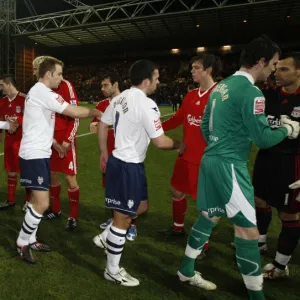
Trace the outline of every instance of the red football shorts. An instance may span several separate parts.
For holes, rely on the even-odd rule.
[[[76,175],[78,170],[77,156],[76,145],[76,137],[72,143],[71,142],[70,148],[66,154],[65,158],[60,158],[58,153],[52,146],[52,153],[50,161],[50,167],[51,171],[58,172],[69,175]],[[59,144],[62,144],[65,136],[63,131],[63,133],[56,133],[55,132],[54,137]]]
[[[12,142],[5,142],[4,151],[4,162],[5,170],[8,172],[15,172],[20,173],[19,156],[20,140]]]
[[[194,199],[198,198],[197,197],[198,176],[199,172],[199,165],[195,164],[193,164],[185,160],[180,157],[179,156],[176,160],[173,171],[173,174],[171,180],[171,186],[177,190],[183,193],[188,194]]]
[[[108,133],[107,142],[108,156],[110,156],[111,155],[113,150],[114,150],[114,133],[113,129],[109,129]],[[104,188],[106,187],[106,183],[105,174],[102,174],[102,187]]]

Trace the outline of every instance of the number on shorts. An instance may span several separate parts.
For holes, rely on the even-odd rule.
[[[213,99],[210,113],[209,126],[209,131],[213,131],[213,115],[216,103],[216,99]]]
[[[115,116],[114,131],[115,136],[116,134],[117,128],[119,120],[120,114],[117,110]]]
[[[75,169],[74,168],[72,160],[69,164],[69,169],[71,170]]]

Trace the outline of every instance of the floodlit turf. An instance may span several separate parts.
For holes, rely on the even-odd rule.
[[[23,218],[21,210],[25,193],[18,187],[16,208],[0,213],[0,300],[65,299],[90,299],[111,299],[115,300],[136,299],[156,300],[167,299],[233,299],[246,299],[247,295],[235,263],[234,251],[230,245],[232,238],[232,226],[224,219],[213,232],[209,255],[196,263],[196,267],[206,278],[215,282],[218,286],[217,291],[207,292],[179,284],[175,275],[183,256],[186,242],[186,238],[166,239],[157,232],[171,225],[171,199],[169,189],[169,183],[176,155],[175,151],[162,151],[150,146],[145,164],[148,179],[150,208],[149,213],[137,219],[138,237],[135,242],[127,242],[121,264],[132,275],[137,277],[141,283],[139,287],[127,288],[115,285],[104,280],[105,256],[101,250],[93,246],[92,239],[96,234],[100,233],[99,224],[111,215],[104,207],[104,194],[101,185],[101,173],[98,166],[99,156],[98,143],[95,135],[86,135],[78,138],[78,152],[79,170],[78,179],[81,190],[79,227],[75,232],[69,233],[64,230],[69,211],[66,186],[64,183],[61,196],[63,213],[59,220],[42,221],[38,234],[40,238],[51,246],[54,251],[50,253],[35,253],[38,260],[36,265],[27,265],[16,256],[15,243]],[[280,282],[265,282],[266,299],[300,299],[299,248],[292,259],[290,266],[291,278]],[[275,213],[268,240],[269,252],[268,256],[262,258],[263,263],[270,262],[275,253],[280,224]],[[185,230],[189,230],[196,217],[195,203],[190,198]],[[6,176],[2,170],[0,189],[1,200],[6,201]],[[89,121],[82,120],[78,134],[86,133]],[[181,138],[182,128],[167,133],[173,137]],[[171,107],[162,107],[162,115],[171,113]],[[251,155],[250,169],[255,154],[255,150]],[[3,170],[3,156],[1,156],[1,167]]]

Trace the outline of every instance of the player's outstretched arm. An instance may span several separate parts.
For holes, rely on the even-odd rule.
[[[80,106],[76,106],[68,105],[61,114],[74,118],[90,118],[95,117],[97,118],[101,116],[101,112],[96,109],[89,109],[85,107]]]
[[[272,131],[265,115],[265,99],[261,92],[255,87],[251,87],[251,89],[246,90],[244,96],[241,109],[244,124],[247,128],[253,141],[258,147],[263,149],[272,147],[276,145],[285,139],[288,135],[288,128],[282,127]]]
[[[152,138],[152,141],[155,146],[160,149],[167,150],[173,150],[175,149],[180,150],[179,153],[182,154],[185,149],[185,144],[177,140],[172,139],[164,134],[163,134],[158,137],[154,138]]]
[[[105,173],[106,165],[108,158],[107,140],[108,132],[109,125],[101,121],[100,120],[97,127],[98,129],[98,139],[100,151],[101,152],[100,157],[100,168],[103,173]]]
[[[12,132],[16,131],[16,130],[18,127],[18,123],[15,121],[0,121],[0,129],[4,129]]]

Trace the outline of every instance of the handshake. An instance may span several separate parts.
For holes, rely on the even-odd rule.
[[[60,158],[64,158],[65,157],[67,152],[70,150],[71,146],[71,144],[67,142],[64,141],[62,144],[60,144],[54,139],[53,138],[53,143],[52,145],[54,149],[54,150],[58,152]]]
[[[295,139],[298,137],[300,129],[299,124],[300,123],[296,121],[292,121],[287,115],[281,115],[280,117],[280,121],[281,127],[283,127],[287,128],[288,132],[288,138],[291,139]]]
[[[6,121],[8,125],[8,129],[7,129],[10,134],[14,133],[18,128],[19,126],[19,124],[17,120],[17,117],[10,117],[6,119]]]

